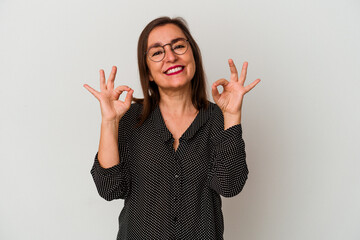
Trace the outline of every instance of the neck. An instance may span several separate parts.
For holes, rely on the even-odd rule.
[[[166,112],[174,116],[182,116],[185,114],[190,114],[194,113],[198,110],[193,106],[191,98],[191,89],[189,85],[189,88],[185,90],[179,90],[175,91],[171,90],[167,91],[162,89],[159,89],[160,97],[160,101],[159,106],[161,111]]]

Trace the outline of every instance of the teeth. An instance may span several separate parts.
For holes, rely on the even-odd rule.
[[[168,74],[169,74],[182,70],[182,67],[177,67],[172,69],[171,69],[166,72]]]

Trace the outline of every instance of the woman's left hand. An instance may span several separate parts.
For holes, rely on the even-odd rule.
[[[241,111],[242,103],[244,95],[256,86],[260,81],[260,79],[257,79],[250,84],[244,87],[244,83],[246,78],[248,63],[244,62],[241,73],[240,78],[238,77],[238,73],[235,65],[232,59],[229,59],[228,61],[231,73],[230,82],[225,79],[220,79],[213,83],[212,88],[212,92],[213,98],[215,102],[220,108],[224,114],[235,115],[240,115]],[[220,94],[217,88],[219,85],[223,86],[223,92]]]

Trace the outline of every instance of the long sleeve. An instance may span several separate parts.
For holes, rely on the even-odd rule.
[[[213,146],[211,156],[212,166],[208,177],[210,188],[214,189],[216,192],[225,197],[232,197],[240,193],[244,186],[247,179],[248,171],[246,160],[245,145],[242,136],[242,131],[241,124],[233,126],[226,130],[220,130],[215,136],[210,139]]]
[[[130,113],[134,112],[129,110],[120,121],[119,126],[119,132],[118,143],[120,163],[110,168],[106,169],[100,166],[98,159],[98,154],[96,154],[93,166],[90,172],[91,172],[94,181],[100,196],[109,201],[116,199],[124,199],[128,197],[130,193],[131,185],[131,178],[130,176],[128,159],[129,159],[128,139],[131,133],[131,125],[134,121]]]
[[[130,180],[128,168],[123,158],[121,159],[119,164],[107,169],[101,167],[99,163],[97,158],[98,154],[96,154],[93,166],[91,170],[91,173],[99,194],[100,196],[108,201],[115,199],[125,199],[128,195],[130,191]]]

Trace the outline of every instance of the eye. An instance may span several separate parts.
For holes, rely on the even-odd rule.
[[[188,43],[184,40],[181,39],[177,41],[172,44],[172,49],[176,54],[180,54],[180,55],[185,53],[188,47],[187,44]]]
[[[163,48],[159,47],[153,47],[155,48],[151,48],[149,51],[149,56],[151,57],[155,57],[163,54],[164,52]]]
[[[152,55],[152,57],[157,56],[163,53],[161,52],[163,51],[157,51],[153,53],[152,53],[151,57]]]
[[[186,46],[185,45],[181,43],[178,43],[174,45],[173,48],[174,50],[177,49],[185,48]]]

